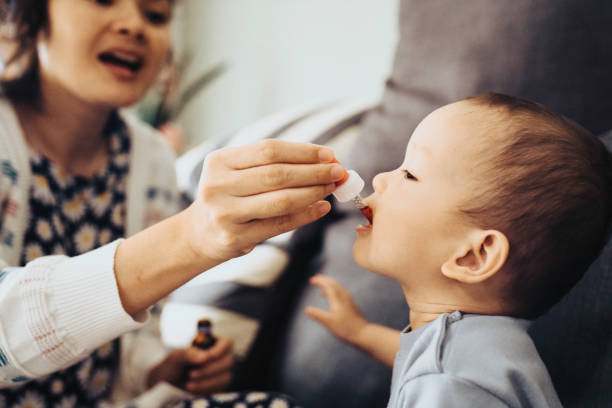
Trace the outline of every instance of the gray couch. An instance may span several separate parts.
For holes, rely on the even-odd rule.
[[[378,172],[392,168],[401,162],[405,145],[416,124],[428,113],[440,105],[483,91],[498,91],[538,101],[576,120],[596,134],[612,129],[612,8],[608,1],[464,0],[400,0],[400,35],[392,71],[380,105],[360,117],[360,137],[343,164],[358,170],[367,182]],[[307,278],[317,272],[332,275],[347,287],[369,319],[399,329],[408,322],[408,310],[400,289],[394,282],[362,270],[352,260],[352,243],[355,225],[361,222],[361,214],[336,206],[332,215],[295,233],[286,248],[292,256],[283,274],[265,294],[265,306],[260,315],[262,323],[251,351],[236,373],[236,387],[277,390],[293,396],[307,408],[384,407],[388,396],[391,372],[387,368],[341,343],[302,313],[307,305],[325,306],[317,290],[307,286]],[[601,256],[571,293],[549,312],[534,323],[531,333],[552,377],[564,405],[570,407],[612,407],[612,245],[608,244]]]

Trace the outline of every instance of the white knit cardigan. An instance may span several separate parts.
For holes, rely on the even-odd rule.
[[[29,216],[28,197],[31,178],[28,150],[19,121],[11,104],[0,98],[0,387],[11,387],[69,366],[79,361],[103,344],[135,329],[142,329],[149,318],[148,312],[134,319],[124,311],[119,298],[114,272],[114,255],[119,240],[98,249],[73,258],[62,256],[44,256],[29,263],[24,267],[17,267]],[[130,163],[127,185],[127,215],[126,236],[131,235],[177,211],[178,195],[173,155],[164,140],[152,129],[126,114],[121,113],[131,140]],[[122,347],[122,366],[130,369],[121,373],[123,383],[132,382],[128,387],[136,391],[144,389],[145,371],[164,356],[164,350],[153,336],[146,337],[147,347],[139,347],[134,340],[143,336],[128,335],[128,345]]]

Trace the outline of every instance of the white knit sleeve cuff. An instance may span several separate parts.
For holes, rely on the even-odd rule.
[[[41,353],[52,366],[45,369],[54,370],[72,365],[91,353],[94,349],[129,331],[140,327],[148,318],[148,311],[134,319],[125,312],[120,299],[114,269],[114,255],[120,239],[98,249],[73,258],[59,258],[54,263],[52,257],[46,257],[47,261],[38,263],[34,261],[28,265],[28,272],[24,279],[30,282],[22,286],[26,316],[26,323]],[[44,285],[43,290],[27,290],[36,285]],[[32,373],[40,374],[40,365],[36,369],[28,367]]]

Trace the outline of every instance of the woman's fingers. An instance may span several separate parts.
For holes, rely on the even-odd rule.
[[[328,164],[273,164],[228,172],[226,180],[219,178],[217,180],[211,179],[211,183],[223,183],[229,187],[226,193],[239,197],[243,197],[277,190],[301,187],[325,185],[329,185],[342,179],[345,170],[340,165],[333,163]]]
[[[229,338],[219,336],[213,347],[208,350],[208,352],[210,355],[211,359],[217,359],[226,355],[232,354],[233,346],[233,340]]]
[[[231,381],[231,370],[234,364],[233,349],[233,342],[231,339],[219,336],[217,341],[213,347],[207,350],[199,350],[193,347],[187,349],[194,355],[199,357],[189,359],[190,364],[193,368],[189,370],[188,377],[185,384],[185,388],[189,391],[198,394],[208,394],[212,392],[223,390]]]
[[[196,200],[185,213],[189,245],[196,254],[215,261],[223,261],[247,253],[257,244],[276,235],[295,229],[318,219],[330,210],[329,202],[319,202],[335,189],[335,182],[343,178],[344,170],[340,165],[333,163],[333,150],[322,146],[274,140],[268,140],[241,147],[224,149],[207,155]]]
[[[229,353],[204,365],[190,370],[189,375],[188,381],[196,381],[208,377],[216,376],[228,371],[230,371],[234,364],[234,359],[233,354]]]
[[[330,194],[335,188],[335,184],[327,184],[329,185],[287,189],[269,192],[241,198],[235,200],[236,204],[236,222],[241,223],[249,222],[255,219],[270,219],[294,213],[299,213],[307,209],[311,204],[322,200]]]
[[[232,376],[230,372],[225,372],[216,376],[208,377],[196,380],[188,380],[185,384],[185,389],[190,392],[199,395],[208,395],[215,392],[223,391],[228,387],[232,380]]]
[[[253,220],[243,225],[240,235],[241,239],[246,243],[251,243],[256,244],[277,235],[293,230],[317,220],[329,212],[331,208],[331,204],[326,201],[320,201],[298,212],[281,216],[264,219]]]
[[[311,164],[331,162],[334,158],[334,154],[332,150],[326,147],[312,144],[292,142],[270,139],[248,145],[223,149],[215,153],[228,167],[235,169],[243,169],[277,163]]]

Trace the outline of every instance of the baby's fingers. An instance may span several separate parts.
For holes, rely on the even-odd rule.
[[[320,288],[324,297],[326,297],[332,309],[338,306],[342,303],[351,303],[352,298],[348,291],[338,282],[334,279],[328,276],[319,274],[314,276],[310,280],[311,284]]]
[[[322,309],[309,306],[305,309],[306,315],[324,326],[328,328],[330,327],[332,319],[331,313]]]

